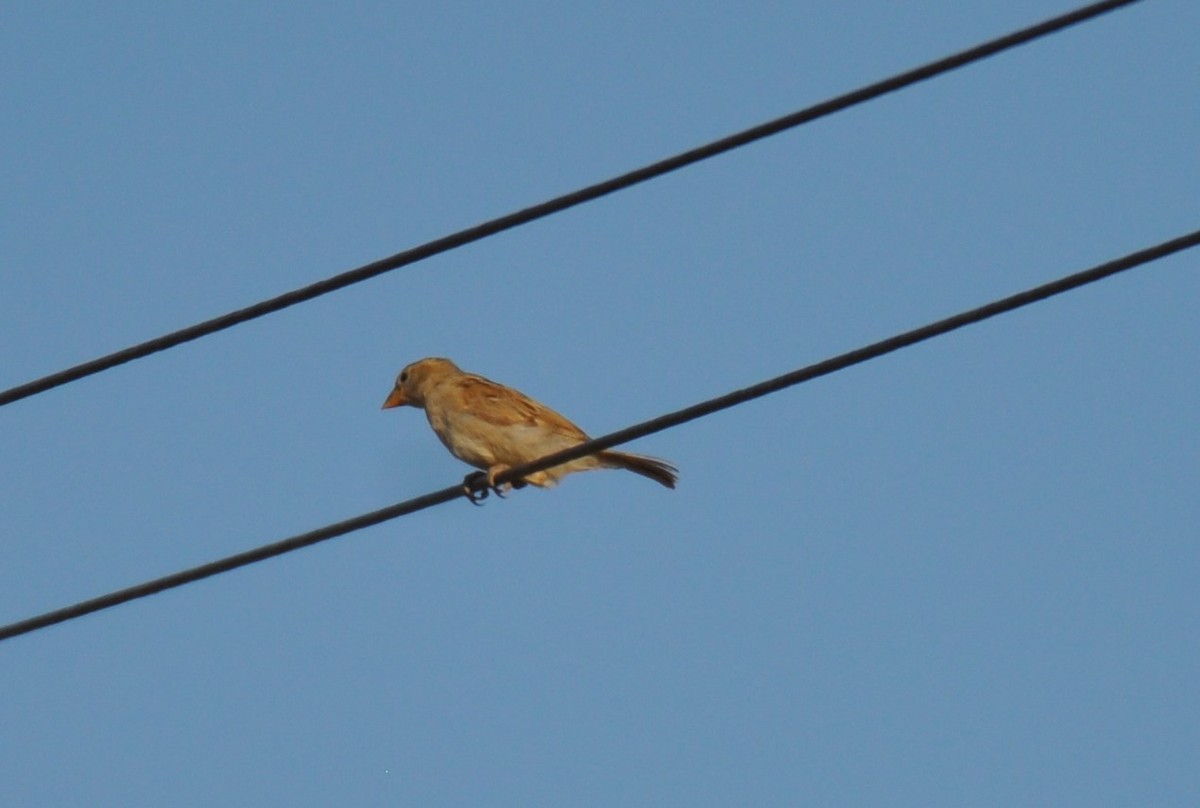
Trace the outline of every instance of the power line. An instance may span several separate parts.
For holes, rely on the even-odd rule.
[[[1200,229],[1188,234],[894,336],[759,383],[625,428],[498,474],[497,483],[511,482],[534,472],[557,465],[724,410],[810,380],[839,371],[957,329],[1103,279],[1200,244]],[[270,558],[464,496],[464,486],[456,485],[312,531],[1,627],[0,641]],[[477,492],[485,485],[480,481],[472,483]]]
[[[0,392],[0,407],[14,402],[295,305],[567,209],[663,175],[986,58],[1126,6],[1141,0],[1103,0],[1011,33],[784,116],[609,179],[459,231],[312,284],[65,369]]]

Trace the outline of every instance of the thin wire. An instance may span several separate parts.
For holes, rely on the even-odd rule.
[[[1191,233],[1059,279],[845,353],[762,382],[628,427],[506,471],[496,476],[497,483],[511,482],[532,473],[661,431],[867,361],[966,326],[1005,313],[1154,261],[1200,244],[1200,229]],[[0,641],[241,567],[465,496],[464,486],[459,484],[280,541],[1,627]],[[474,491],[482,491],[483,483],[474,483]]]
[[[1000,37],[798,111],[598,183],[451,234],[329,278],[103,356],[0,392],[0,407],[98,373],[318,297],[646,181],[945,73],[1142,0],[1103,0]]]

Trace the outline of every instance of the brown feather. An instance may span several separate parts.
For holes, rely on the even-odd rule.
[[[455,382],[462,394],[466,407],[479,418],[500,426],[508,426],[518,424],[549,427],[552,432],[584,440],[588,437],[579,427],[560,414],[528,397],[519,391],[474,374],[465,374]]]
[[[673,465],[661,459],[629,453],[619,452],[609,450],[602,452],[598,455],[600,459],[616,467],[632,471],[653,480],[670,489],[675,489],[678,477],[678,471]]]

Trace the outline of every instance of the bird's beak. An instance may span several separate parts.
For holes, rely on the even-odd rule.
[[[383,404],[381,409],[388,409],[406,405],[410,402],[405,396],[403,390],[397,387],[389,395]]]

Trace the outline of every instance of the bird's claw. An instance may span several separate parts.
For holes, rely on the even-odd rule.
[[[482,487],[478,487],[480,482],[486,482],[486,474],[480,470],[466,475],[463,481],[463,490],[465,495],[472,504],[476,506],[482,506],[482,502],[487,499],[489,492],[489,488],[486,484]]]
[[[523,480],[517,480],[510,483],[496,484],[492,475],[482,471],[476,471],[465,476],[463,482],[463,490],[465,495],[471,503],[478,506],[492,493],[502,499],[507,497],[505,490],[510,489],[522,489],[528,484]]]

